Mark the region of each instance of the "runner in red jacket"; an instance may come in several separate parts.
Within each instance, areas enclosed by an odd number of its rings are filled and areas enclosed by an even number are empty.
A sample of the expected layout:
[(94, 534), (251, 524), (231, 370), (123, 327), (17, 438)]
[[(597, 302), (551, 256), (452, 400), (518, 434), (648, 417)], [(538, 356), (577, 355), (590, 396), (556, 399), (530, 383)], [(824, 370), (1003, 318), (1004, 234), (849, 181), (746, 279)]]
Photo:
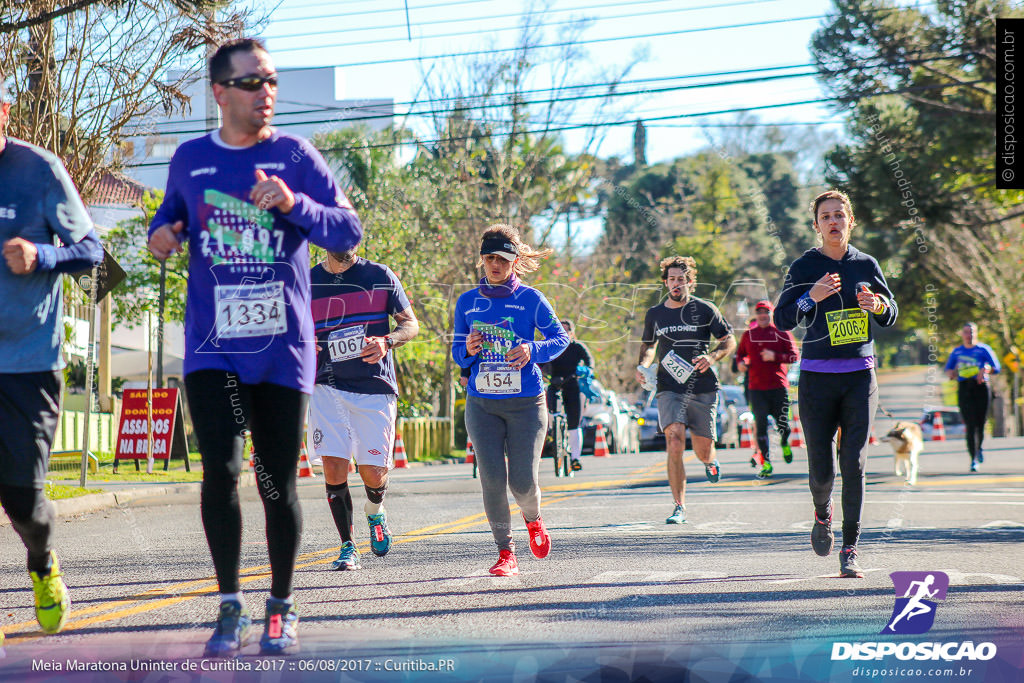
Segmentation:
[(757, 443), (764, 461), (758, 477), (763, 478), (770, 476), (774, 470), (770, 461), (768, 430), (768, 417), (773, 416), (781, 441), (783, 457), (786, 463), (792, 462), (792, 450), (788, 443), (790, 432), (788, 415), (789, 405), (787, 365), (797, 361), (798, 357), (794, 338), (791, 332), (779, 330), (772, 322), (772, 304), (765, 299), (756, 303), (755, 310), (757, 324), (742, 335), (736, 355), (738, 370), (747, 373), (750, 406), (755, 418)]

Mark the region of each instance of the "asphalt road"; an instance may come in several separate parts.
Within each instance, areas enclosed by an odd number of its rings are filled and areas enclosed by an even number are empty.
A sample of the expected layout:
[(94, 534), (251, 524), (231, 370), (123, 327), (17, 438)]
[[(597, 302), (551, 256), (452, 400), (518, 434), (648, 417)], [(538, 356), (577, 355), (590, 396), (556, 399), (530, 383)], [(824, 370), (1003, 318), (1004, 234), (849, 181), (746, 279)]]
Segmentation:
[[(572, 479), (556, 479), (549, 460), (542, 461), (543, 514), (553, 537), (553, 553), (543, 561), (530, 556), (521, 516), (516, 530), (521, 574), (509, 579), (486, 574), (496, 555), (469, 465), (422, 467), (394, 471), (386, 505), (396, 542), (386, 559), (369, 554), (366, 526), (358, 525), (363, 571), (329, 572), (339, 544), (325, 501), (322, 478), (299, 480), (306, 525), (294, 592), (301, 616), (302, 657), (364, 657), (378, 668), (385, 653), (452, 658), (456, 665), (484, 667), (503, 658), (522, 668), (522, 650), (532, 653), (526, 676), (589, 643), (596, 647), (711, 648), (719, 654), (765, 641), (814, 644), (859, 637), (877, 639), (893, 608), (892, 570), (946, 571), (952, 584), (929, 635), (937, 638), (1017, 639), (1024, 633), (1021, 605), (1024, 571), (1024, 438), (989, 440), (983, 472), (970, 474), (963, 441), (926, 444), (918, 486), (909, 489), (894, 474), (888, 445), (872, 446), (861, 546), (862, 580), (838, 579), (838, 557), (820, 558), (810, 550), (811, 508), (803, 448), (789, 466), (776, 456), (776, 475), (767, 481), (754, 479), (747, 451), (721, 450), (722, 482), (710, 485), (691, 454), (687, 458), (689, 523), (675, 527), (663, 523), (672, 508), (662, 453), (584, 459), (585, 469)], [(0, 671), (22, 671), (51, 658), (198, 658), (217, 611), (216, 589), (195, 495), (139, 500), (125, 507), (59, 521), (55, 540), (75, 607), (64, 633), (43, 637), (36, 627), (22, 546), (9, 527), (0, 531), (0, 616), (9, 647)], [(243, 587), (256, 616), (261, 618), (268, 585), (262, 509), (255, 488), (242, 490), (244, 516)], [(925, 389), (922, 373), (887, 375), (882, 386), (882, 405), (895, 414), (918, 415)], [(353, 486), (357, 511), (364, 495)], [(879, 436), (892, 421), (880, 417)]]

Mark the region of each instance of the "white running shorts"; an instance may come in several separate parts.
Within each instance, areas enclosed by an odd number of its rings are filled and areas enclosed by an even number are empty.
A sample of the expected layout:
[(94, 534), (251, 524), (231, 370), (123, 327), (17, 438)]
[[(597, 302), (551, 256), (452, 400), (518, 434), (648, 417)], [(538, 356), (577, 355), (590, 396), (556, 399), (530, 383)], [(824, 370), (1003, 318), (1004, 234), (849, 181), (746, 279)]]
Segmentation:
[(311, 463), (320, 463), (322, 457), (336, 457), (354, 461), (359, 465), (373, 465), (393, 469), (393, 451), (397, 413), (397, 397), (392, 394), (363, 394), (348, 392), (319, 384), (314, 387), (314, 392), (310, 401), (307, 443), (313, 445), (310, 454)]

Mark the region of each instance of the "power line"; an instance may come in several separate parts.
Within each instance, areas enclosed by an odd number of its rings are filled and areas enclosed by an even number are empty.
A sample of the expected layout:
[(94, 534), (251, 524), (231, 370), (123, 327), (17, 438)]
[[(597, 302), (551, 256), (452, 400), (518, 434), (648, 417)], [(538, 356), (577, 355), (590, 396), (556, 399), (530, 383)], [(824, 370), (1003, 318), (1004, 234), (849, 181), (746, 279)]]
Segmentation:
[[(395, 8), (393, 9), (370, 10), (337, 14), (320, 15), (297, 17), (288, 17), (274, 20), (275, 23), (280, 23), (296, 21), (305, 21), (338, 18), (345, 18), (370, 14), (380, 14), (404, 12), (404, 8)], [(589, 8), (612, 7), (622, 7), (622, 2), (592, 6), (557, 8), (520, 13), (521, 16), (526, 15), (571, 12)], [(479, 5), (481, 0), (457, 0), (453, 2), (443, 2), (409, 7), (410, 12), (425, 9), (443, 8), (470, 4)], [(632, 6), (673, 2), (678, 0), (641, 0), (629, 4)], [(730, 3), (709, 7), (729, 7)], [(764, 2), (779, 1), (777, 0), (760, 0)]]
[[(496, 48), (455, 53), (446, 53), (427, 56), (396, 58), (345, 63), (332, 65), (336, 68), (343, 68), (398, 63), (456, 57), (490, 55), (506, 52), (516, 52), (526, 49), (542, 49), (589, 44), (672, 36), (709, 31), (771, 25), (796, 21), (827, 18), (828, 15), (814, 15), (812, 16), (744, 23), (713, 27), (705, 27), (672, 31), (592, 39), (587, 39), (509, 48)], [(901, 11), (906, 8), (883, 8), (869, 12), (887, 13)], [(278, 50), (278, 52), (292, 52), (308, 49), (302, 46), (301, 48)], [(294, 67), (293, 71), (323, 67)], [(327, 49), (339, 46), (327, 45), (316, 49)]]
[[(457, 95), (446, 97), (390, 103), (394, 106), (430, 105), (453, 101), (460, 103), (475, 99), (495, 99), (545, 93), (558, 93), (595, 88), (616, 87), (670, 81), (727, 76), (739, 76), (769, 72), (813, 68), (818, 65), (811, 63), (748, 68), (744, 69), (633, 79), (585, 84), (573, 84), (564, 86), (487, 94), (471, 97)], [(334, 107), (325, 105), (310, 109), (275, 114), (275, 118), (292, 115), (303, 115), (317, 113), (366, 111), (379, 109), (381, 103), (373, 104)], [(891, 66), (901, 67), (968, 57), (970, 53), (957, 54), (903, 61)], [(888, 64), (882, 58), (879, 64), (865, 63), (837, 70), (817, 70), (810, 74), (803, 74), (803, 77), (821, 74), (831, 75)], [(161, 122), (156, 125), (175, 126), (190, 123), (206, 122), (205, 118)], [(276, 125), (297, 125), (329, 122), (335, 120), (351, 121), (355, 118), (313, 121), (289, 122)], [(491, 104), (476, 106), (465, 104), (457, 110), (487, 109), (502, 105)], [(699, 84), (703, 87), (712, 87), (716, 84)], [(414, 115), (421, 112), (407, 112), (403, 115)], [(643, 89), (640, 94), (652, 91)], [(170, 131), (184, 133), (193, 131)], [(726, 81), (725, 85), (734, 84)]]
[[(566, 9), (552, 9), (545, 12), (525, 12), (473, 17), (465, 17), (449, 19), (415, 22), (418, 27), (434, 25), (512, 18), (521, 18), (535, 14), (559, 13), (574, 10), (580, 11), (613, 7), (623, 7), (621, 2)], [(688, 12), (707, 9), (728, 8), (749, 5), (758, 5), (783, 1), (781, 0), (745, 0), (741, 2), (734, 2), (723, 4), (671, 9), (611, 16), (599, 16), (594, 19), (605, 19), (649, 16), (659, 14)], [(264, 40), (272, 40), (340, 33), (337, 29), (279, 35), (263, 35)], [(345, 27), (344, 33), (407, 28), (405, 23), (360, 27)], [(670, 0), (648, 0), (644, 2), (631, 3), (631, 8), (637, 5), (666, 2)], [(570, 22), (536, 24), (540, 26), (558, 25)], [(507, 30), (505, 29), (488, 29), (492, 30)]]
[[(590, 83), (586, 84), (572, 84), (554, 87), (521, 90), (514, 92), (502, 92), (476, 96), (459, 95), (421, 100), (391, 102), (392, 106), (410, 106), (418, 104), (437, 104), (445, 102), (463, 102), (475, 99), (510, 97), (543, 93), (556, 93), (597, 88), (616, 87), (658, 82), (741, 75), (815, 67), (813, 63), (796, 64), (699, 73)], [(380, 108), (381, 103), (360, 105), (342, 106), (319, 105), (309, 109), (276, 113), (275, 118), (286, 116), (318, 113), (374, 110)], [(204, 118), (198, 118), (159, 122), (154, 125), (169, 126), (205, 122)], [(934, 59), (920, 61), (934, 61)]]
[[(653, 122), (752, 112), (791, 107), (842, 102), (849, 103), (882, 96), (937, 89), (956, 88), (969, 85), (994, 84), (993, 80), (981, 80), (959, 83), (908, 87), (854, 96), (842, 96), (808, 99), (799, 101), (723, 109), (702, 112), (659, 116), (644, 119), (644, 123)], [(376, 143), (354, 147), (343, 147), (320, 149), (321, 153), (337, 152), (353, 149), (395, 148), (412, 144), (419, 145), (427, 145), (462, 140), (520, 135), (546, 134), (581, 129), (635, 125), (637, 118), (631, 117), (626, 120), (585, 123), (506, 132), (476, 132), (472, 134), (446, 137), (432, 140), (415, 140), (385, 143)], [(169, 162), (161, 161), (124, 165), (130, 168), (138, 168), (166, 166)]]
[[(688, 84), (610, 93), (598, 93), (577, 95), (536, 100), (526, 100), (515, 102), (519, 106), (554, 104), (564, 102), (615, 97), (626, 97), (638, 95), (649, 95), (686, 90), (764, 82), (817, 75), (816, 70), (804, 73), (763, 76), (716, 82)], [(409, 111), (402, 114), (391, 113), (385, 114), (371, 114), (362, 116), (299, 121), (277, 124), (278, 126), (305, 125), (315, 125), (329, 123), (347, 123), (376, 120), (401, 116), (424, 116), (509, 107), (510, 102), (493, 102), (474, 105), (467, 105), (417, 111)], [(182, 135), (206, 132), (206, 128), (175, 132)]]
[[(755, 27), (822, 19), (828, 15), (809, 15), (807, 16), (695, 28), (592, 39), (585, 39), (529, 46), (533, 50), (589, 44), (658, 38), (713, 31)], [(509, 48), (498, 48), (458, 53), (451, 53), (419, 57), (396, 58), (352, 63), (337, 65), (341, 67), (351, 67), (468, 56), (488, 55), (497, 53), (523, 51), (524, 46)], [(320, 49), (330, 49), (388, 42), (393, 42), (397, 39), (369, 41), (289, 48), (276, 48), (275, 53), (289, 53)], [(436, 37), (448, 37), (480, 34), (479, 32), (461, 33), (433, 36)]]

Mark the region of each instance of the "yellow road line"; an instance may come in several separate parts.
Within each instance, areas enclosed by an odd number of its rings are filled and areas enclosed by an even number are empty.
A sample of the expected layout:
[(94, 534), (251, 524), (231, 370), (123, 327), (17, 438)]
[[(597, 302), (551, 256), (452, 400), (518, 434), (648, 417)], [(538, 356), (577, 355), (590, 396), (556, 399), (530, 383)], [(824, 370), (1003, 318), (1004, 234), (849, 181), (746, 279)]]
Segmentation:
[[(122, 598), (72, 612), (73, 620), (68, 623), (64, 631), (79, 629), (162, 608), (190, 600), (217, 591), (217, 586), (214, 576), (203, 579), (192, 580), (166, 587), (153, 589), (127, 598)], [(424, 527), (395, 538), (394, 544), (403, 544), (452, 533), (486, 523), (485, 513), (478, 513), (449, 522)], [(542, 501), (541, 507), (586, 494), (595, 489), (641, 481), (634, 476), (644, 474), (666, 466), (663, 462), (659, 465), (648, 466), (629, 472), (626, 479), (582, 483), (580, 492)], [(270, 577), (269, 564), (241, 569), (240, 574), (240, 585)], [(299, 560), (332, 554), (339, 551), (340, 547), (306, 553), (299, 556)], [(35, 620), (8, 626), (4, 631), (15, 633), (19, 630), (36, 626)], [(330, 557), (296, 564), (296, 569), (322, 564), (332, 561)], [(192, 587), (196, 589), (159, 600), (150, 601), (147, 597), (170, 593), (180, 593), (180, 589)], [(11, 644), (40, 638), (42, 634), (9, 638)], [(358, 546), (363, 553), (369, 548), (369, 543)], [(103, 613), (84, 619), (79, 617), (99, 612)], [(132, 607), (118, 608), (135, 602), (141, 603)], [(518, 510), (518, 506), (512, 505), (509, 510), (514, 513)], [(544, 491), (559, 487), (545, 487)]]

